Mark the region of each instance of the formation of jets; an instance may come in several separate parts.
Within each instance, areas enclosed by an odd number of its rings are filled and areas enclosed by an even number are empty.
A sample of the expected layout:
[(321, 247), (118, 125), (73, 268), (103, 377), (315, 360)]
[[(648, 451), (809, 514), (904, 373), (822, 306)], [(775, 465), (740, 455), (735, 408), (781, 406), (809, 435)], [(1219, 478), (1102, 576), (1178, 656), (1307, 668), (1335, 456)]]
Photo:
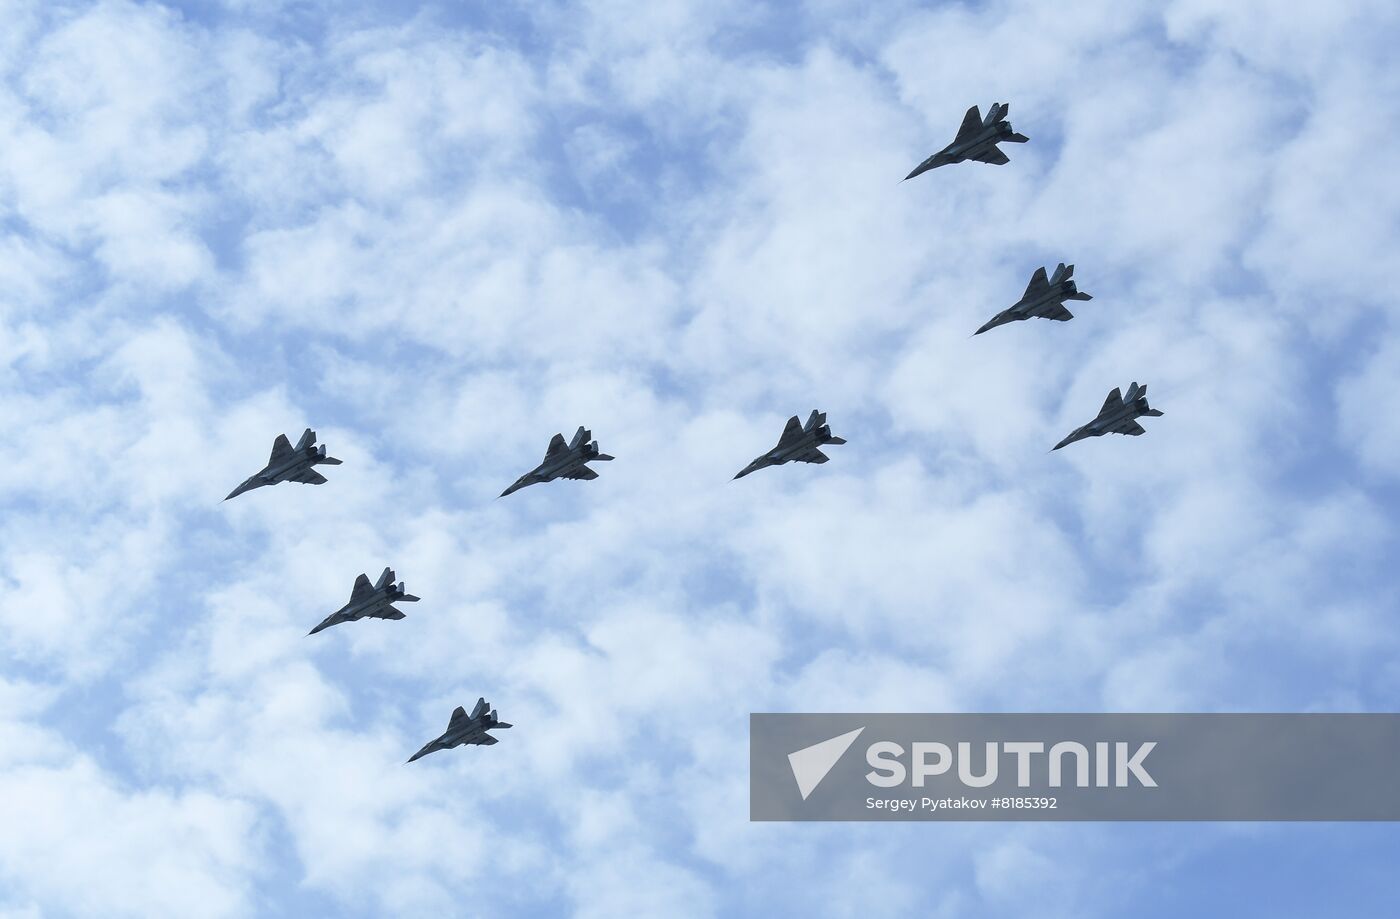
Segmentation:
[[(918, 165), (906, 180), (938, 167), (967, 160), (1001, 166), (1009, 162), (999, 143), (1027, 143), (1028, 137), (1015, 132), (1005, 119), (1009, 106), (994, 103), (984, 119), (975, 105), (968, 110), (953, 142)], [(1074, 317), (1064, 305), (1067, 300), (1086, 301), (1092, 299), (1088, 293), (1079, 291), (1072, 277), (1074, 266), (1061, 263), (1049, 277), (1044, 266), (1036, 270), (1020, 300), (994, 316), (973, 334), (978, 335), (1003, 324), (1033, 318), (1066, 321)], [(287, 482), (320, 485), (328, 480), (314, 469), (316, 465), (341, 465), (341, 460), (328, 456), (326, 445), (316, 446), (316, 434), (308, 427), (294, 448), (284, 433), (276, 437), (267, 465), (233, 490), (224, 501), (260, 487)], [(542, 463), (520, 477), (500, 495), (504, 497), (530, 485), (563, 479), (592, 480), (599, 476), (588, 464), (615, 459), (603, 453), (589, 430), (581, 425), (568, 443), (560, 432), (551, 439)], [(734, 476), (736, 480), (760, 469), (795, 462), (823, 464), (830, 460), (820, 447), (847, 443), (832, 433), (824, 412), (813, 410), (803, 425), (796, 414), (790, 417), (775, 447), (751, 461)], [(348, 603), (324, 618), (309, 634), (313, 635), (335, 625), (367, 618), (402, 620), (406, 615), (393, 604), (418, 601), (387, 566), (373, 585), (364, 572), (356, 578)], [(1133, 381), (1125, 396), (1117, 387), (1111, 391), (1096, 418), (1067, 435), (1051, 452), (1077, 441), (1110, 433), (1138, 436), (1146, 432), (1136, 419), (1164, 415), (1148, 405), (1145, 386)], [(470, 715), (460, 706), (453, 711), (445, 732), (422, 747), (408, 763), (437, 751), (465, 745), (494, 745), (498, 740), (488, 731), (513, 727), (499, 720), (496, 711), (481, 697)]]

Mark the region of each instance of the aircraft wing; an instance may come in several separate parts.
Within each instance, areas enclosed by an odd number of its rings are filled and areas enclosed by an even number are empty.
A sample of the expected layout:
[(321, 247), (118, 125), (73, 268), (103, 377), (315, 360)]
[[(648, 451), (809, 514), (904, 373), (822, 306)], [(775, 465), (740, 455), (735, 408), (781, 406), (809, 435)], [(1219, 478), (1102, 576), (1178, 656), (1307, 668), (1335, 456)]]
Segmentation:
[(959, 141), (967, 139), (973, 133), (982, 127), (982, 120), (978, 106), (974, 105), (967, 111), (954, 141)]
[(813, 449), (796, 457), (795, 460), (811, 463), (821, 464), (829, 461), (829, 457), (817, 449)]
[(1047, 290), (1049, 286), (1046, 270), (1043, 266), (1036, 270), (1029, 282), (1022, 299), (1025, 300), (1029, 299), (1034, 295)]
[(369, 580), (366, 574), (362, 573), (357, 577), (352, 590), (351, 600), (352, 602), (363, 598), (371, 593), (373, 589)]
[(1004, 165), (1010, 162), (1009, 157), (998, 148), (994, 147), (981, 154), (971, 157), (973, 160), (984, 163), (999, 165)]
[(471, 742), (483, 745), (493, 745), (499, 742), (496, 738), (486, 733), (482, 733), (478, 738)]
[(562, 477), (577, 480), (590, 480), (595, 479), (599, 476), (596, 472), (585, 466), (583, 466), (564, 474)]
[(453, 710), (449, 723), (449, 730), (455, 727), (463, 721), (467, 719), (467, 714), (465, 710), (462, 706), (458, 706)]
[(562, 434), (556, 433), (550, 441), (547, 451), (546, 457), (551, 457), (566, 451), (567, 446)]
[(798, 417), (795, 415), (790, 417), (781, 436), (777, 446), (781, 448), (789, 445), (797, 441), (803, 433), (803, 429)]
[(288, 479), (292, 481), (307, 484), (320, 485), (328, 481), (325, 477), (312, 469), (308, 469)]
[(406, 618), (405, 614), (392, 606), (388, 606), (370, 615), (377, 618), (392, 620), (400, 620)]
[(1137, 436), (1145, 433), (1145, 429), (1134, 420), (1128, 420), (1113, 429), (1115, 433)]
[(1100, 411), (1101, 414), (1115, 408), (1120, 407), (1123, 403), (1121, 388), (1115, 387), (1108, 395)]
[(1043, 318), (1059, 321), (1067, 321), (1073, 318), (1073, 314), (1061, 304), (1058, 304), (1049, 308), (1042, 314)]
[(292, 447), (289, 440), (285, 434), (279, 434), (275, 440), (271, 452), (268, 464), (270, 466), (289, 457), (292, 453)]

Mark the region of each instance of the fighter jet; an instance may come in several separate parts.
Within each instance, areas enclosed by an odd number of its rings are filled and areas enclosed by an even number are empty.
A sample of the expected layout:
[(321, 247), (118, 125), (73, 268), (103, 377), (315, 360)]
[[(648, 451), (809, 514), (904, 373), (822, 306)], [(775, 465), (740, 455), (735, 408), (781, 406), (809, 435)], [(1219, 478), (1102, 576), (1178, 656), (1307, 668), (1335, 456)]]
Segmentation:
[(316, 436), (314, 431), (307, 428), (294, 449), (285, 434), (279, 434), (275, 440), (268, 463), (261, 471), (250, 477), (231, 492), (224, 500), (230, 499), (253, 489), (288, 481), (317, 485), (326, 483), (327, 479), (314, 470), (313, 466), (323, 464), (339, 465), (343, 461), (327, 455), (325, 445), (315, 446)]
[(446, 731), (440, 736), (426, 744), (406, 762), (412, 762), (430, 753), (462, 745), (492, 745), (497, 743), (498, 739), (486, 732), (493, 729), (512, 728), (511, 724), (499, 721), (496, 710), (490, 708), (485, 698), (480, 698), (469, 717), (461, 705), (453, 711)]
[(1073, 431), (1052, 449), (1057, 450), (1071, 443), (1090, 437), (1100, 436), (1107, 433), (1115, 433), (1137, 436), (1145, 433), (1145, 429), (1133, 419), (1144, 416), (1163, 416), (1163, 412), (1149, 407), (1146, 397), (1146, 386), (1132, 382), (1125, 398), (1117, 386), (1110, 392), (1096, 418), (1087, 424)]
[(921, 163), (904, 180), (910, 179), (939, 166), (970, 160), (1002, 166), (1010, 161), (997, 145), (1002, 142), (1025, 143), (1029, 138), (1013, 131), (1011, 125), (1004, 120), (1009, 106), (1003, 103), (993, 104), (985, 120), (981, 116), (978, 106), (974, 105), (966, 113), (961, 126), (953, 142)]
[(372, 587), (366, 574), (360, 574), (354, 584), (349, 602), (340, 609), (327, 617), (308, 634), (313, 635), (333, 625), (368, 617), (396, 620), (404, 619), (406, 615), (390, 604), (397, 602), (417, 602), (420, 598), (406, 593), (404, 582), (395, 583), (395, 574), (391, 568), (386, 567), (376, 583)]
[(845, 440), (832, 434), (830, 427), (826, 423), (826, 414), (813, 409), (805, 426), (800, 424), (798, 416), (791, 416), (776, 446), (768, 452), (756, 458), (733, 478), (737, 479), (762, 468), (797, 461), (820, 464), (828, 462), (829, 458), (817, 448), (827, 444), (846, 444)]
[(999, 313), (973, 333), (980, 334), (992, 328), (1011, 322), (1035, 317), (1067, 322), (1073, 316), (1063, 304), (1065, 300), (1087, 301), (1093, 299), (1089, 293), (1079, 291), (1072, 277), (1074, 266), (1059, 263), (1054, 275), (1047, 279), (1045, 267), (1039, 268), (1033, 275), (1021, 299), (1015, 304)]
[(611, 461), (615, 457), (601, 453), (597, 441), (591, 440), (591, 432), (581, 425), (567, 446), (561, 433), (556, 433), (550, 442), (543, 462), (533, 470), (517, 479), (500, 497), (506, 496), (526, 486), (559, 478), (590, 480), (597, 478), (597, 473), (585, 465), (592, 461)]

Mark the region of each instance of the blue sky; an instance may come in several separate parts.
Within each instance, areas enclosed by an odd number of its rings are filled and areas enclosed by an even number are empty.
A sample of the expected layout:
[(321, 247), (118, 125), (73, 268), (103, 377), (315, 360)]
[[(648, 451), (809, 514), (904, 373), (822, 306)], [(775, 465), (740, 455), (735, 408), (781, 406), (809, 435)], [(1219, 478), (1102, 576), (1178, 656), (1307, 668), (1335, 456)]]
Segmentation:
[[(749, 711), (1392, 711), (1400, 682), (1395, 575), (1400, 353), (1391, 282), (1400, 245), (1394, 133), (1400, 126), (1399, 13), (1377, 1), (1284, 10), (1261, 0), (979, 4), (512, 3), (334, 4), (316, 2), (0, 3), (0, 419), (11, 433), (0, 449), (0, 917), (739, 915), (1106, 916), (1385, 914), (1393, 904), (1392, 826), (752, 825), (746, 820)], [(897, 181), (951, 136), (967, 106), (1001, 101), (1029, 140), (1003, 169), (967, 164)], [(1021, 322), (969, 340), (970, 332), (1018, 297), (1034, 268), (1064, 260), (1093, 297), (1069, 323)], [(219, 501), (264, 462), (273, 437), (311, 427), (343, 462), (320, 488), (285, 485)], [(559, 432), (584, 424), (616, 458), (593, 483), (552, 483), (494, 501)], [(1046, 454), (1114, 388), (1138, 380), (1165, 413), (1141, 439), (1099, 438)], [(422, 598), (405, 621), (305, 632), (387, 564)], [(828, 463), (729, 477), (814, 407), (849, 441)], [(515, 726), (498, 746), (403, 760), (482, 694)]]

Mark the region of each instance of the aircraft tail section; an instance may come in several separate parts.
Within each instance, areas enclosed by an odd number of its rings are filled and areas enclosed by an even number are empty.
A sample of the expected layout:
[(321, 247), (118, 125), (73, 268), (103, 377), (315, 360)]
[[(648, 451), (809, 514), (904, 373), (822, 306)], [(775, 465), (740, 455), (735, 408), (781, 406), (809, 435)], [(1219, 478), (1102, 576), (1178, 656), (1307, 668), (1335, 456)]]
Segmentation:
[(296, 450), (301, 451), (315, 444), (317, 438), (315, 432), (311, 429), (307, 427), (296, 445)]

